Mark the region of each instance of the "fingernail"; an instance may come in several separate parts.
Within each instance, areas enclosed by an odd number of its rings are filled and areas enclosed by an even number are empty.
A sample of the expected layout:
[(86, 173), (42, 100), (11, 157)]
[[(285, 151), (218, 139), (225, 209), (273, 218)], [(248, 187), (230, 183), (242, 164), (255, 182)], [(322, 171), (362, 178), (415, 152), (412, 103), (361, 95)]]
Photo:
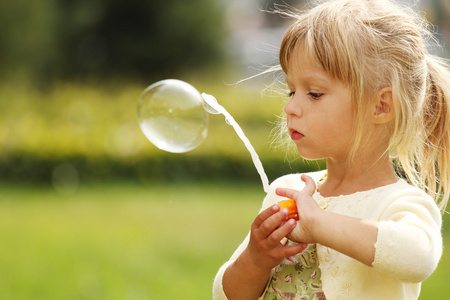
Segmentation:
[(282, 212), (287, 215), (289, 214), (289, 210), (286, 208), (284, 208), (280, 210), (282, 211)]

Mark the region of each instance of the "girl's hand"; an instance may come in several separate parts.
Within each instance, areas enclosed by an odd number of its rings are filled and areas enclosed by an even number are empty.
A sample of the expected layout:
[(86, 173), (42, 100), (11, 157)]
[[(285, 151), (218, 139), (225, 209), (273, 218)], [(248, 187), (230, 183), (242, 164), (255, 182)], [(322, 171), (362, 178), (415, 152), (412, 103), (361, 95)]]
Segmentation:
[(296, 225), (294, 220), (285, 221), (289, 211), (285, 209), (280, 210), (279, 204), (275, 204), (262, 212), (256, 217), (251, 227), (250, 240), (246, 250), (244, 253), (248, 254), (247, 257), (255, 268), (264, 272), (270, 272), (270, 270), (281, 263), (283, 259), (294, 255), (304, 250), (307, 246), (307, 244), (300, 243), (293, 246), (286, 246), (281, 243), (281, 240), (286, 237), (293, 230)]
[(296, 200), (299, 221), (297, 222), (295, 227), (288, 236), (289, 239), (295, 242), (310, 243), (315, 243), (316, 239), (314, 236), (314, 223), (321, 215), (323, 211), (312, 197), (316, 189), (315, 181), (310, 177), (302, 174), (301, 178), (306, 184), (305, 188), (301, 191), (291, 189), (279, 188), (275, 192), (280, 196)]

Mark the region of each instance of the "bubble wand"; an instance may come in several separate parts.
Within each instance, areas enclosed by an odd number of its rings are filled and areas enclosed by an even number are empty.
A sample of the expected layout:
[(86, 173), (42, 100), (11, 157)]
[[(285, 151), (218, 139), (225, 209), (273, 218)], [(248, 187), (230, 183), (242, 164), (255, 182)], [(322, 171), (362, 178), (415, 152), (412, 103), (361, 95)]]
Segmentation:
[[(208, 112), (217, 114), (218, 113), (223, 114), (228, 124), (232, 126), (237, 134), (239, 136), (250, 153), (254, 164), (261, 178), (264, 190), (267, 194), (269, 190), (269, 182), (259, 157), (248, 139), (245, 135), (241, 128), (231, 115), (221, 106), (213, 96), (205, 93), (201, 93), (202, 97), (206, 103), (208, 105), (214, 109), (214, 111), (210, 110), (210, 108), (206, 107), (205, 108)], [(297, 208), (295, 200), (290, 199), (278, 202), (281, 209), (284, 208), (288, 209), (289, 213), (285, 220), (292, 219), (298, 220), (298, 215)]]
[(221, 106), (213, 96), (202, 92), (202, 97), (206, 103), (219, 113), (223, 115), (228, 123), (232, 126), (237, 134), (243, 142), (246, 147), (250, 153), (254, 164), (261, 178), (262, 183), (264, 191), (268, 194), (269, 188), (269, 181), (259, 157), (253, 147), (241, 128), (232, 116), (226, 110), (226, 109)]

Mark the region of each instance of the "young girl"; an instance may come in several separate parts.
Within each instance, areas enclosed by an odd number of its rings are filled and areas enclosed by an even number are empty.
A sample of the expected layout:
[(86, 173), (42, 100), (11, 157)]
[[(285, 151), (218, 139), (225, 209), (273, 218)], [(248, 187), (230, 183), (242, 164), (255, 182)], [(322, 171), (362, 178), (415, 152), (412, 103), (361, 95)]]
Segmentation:
[[(283, 37), (280, 52), (280, 61), (290, 92), (290, 100), (285, 107), (287, 130), (300, 155), (306, 159), (326, 159), (327, 170), (309, 174), (293, 174), (277, 179), (264, 200), (262, 209), (252, 224), (250, 233), (228, 262), (223, 265), (216, 276), (213, 289), (214, 299), (418, 299), (421, 284), (435, 269), (442, 253), (441, 216), (449, 196), (450, 168), (450, 118), (448, 106), (450, 83), (449, 74), (444, 63), (427, 52), (425, 44), (431, 35), (420, 18), (411, 12), (406, 12), (387, 0), (335, 0), (322, 4), (299, 16)], [(296, 199), (299, 220), (286, 220), (288, 212), (275, 203), (286, 198)]]

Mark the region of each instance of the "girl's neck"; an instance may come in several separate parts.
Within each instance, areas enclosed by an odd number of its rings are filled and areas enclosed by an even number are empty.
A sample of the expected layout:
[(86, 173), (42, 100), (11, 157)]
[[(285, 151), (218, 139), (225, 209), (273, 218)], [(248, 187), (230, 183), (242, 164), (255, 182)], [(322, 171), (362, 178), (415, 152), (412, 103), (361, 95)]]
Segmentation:
[(364, 161), (355, 159), (356, 163), (348, 164), (347, 162), (342, 163), (328, 159), (327, 162), (327, 168), (328, 174), (327, 178), (318, 184), (318, 190), (322, 196), (327, 197), (352, 194), (356, 192), (368, 190), (394, 183), (399, 180), (391, 166), (389, 156), (386, 155), (375, 161)]

